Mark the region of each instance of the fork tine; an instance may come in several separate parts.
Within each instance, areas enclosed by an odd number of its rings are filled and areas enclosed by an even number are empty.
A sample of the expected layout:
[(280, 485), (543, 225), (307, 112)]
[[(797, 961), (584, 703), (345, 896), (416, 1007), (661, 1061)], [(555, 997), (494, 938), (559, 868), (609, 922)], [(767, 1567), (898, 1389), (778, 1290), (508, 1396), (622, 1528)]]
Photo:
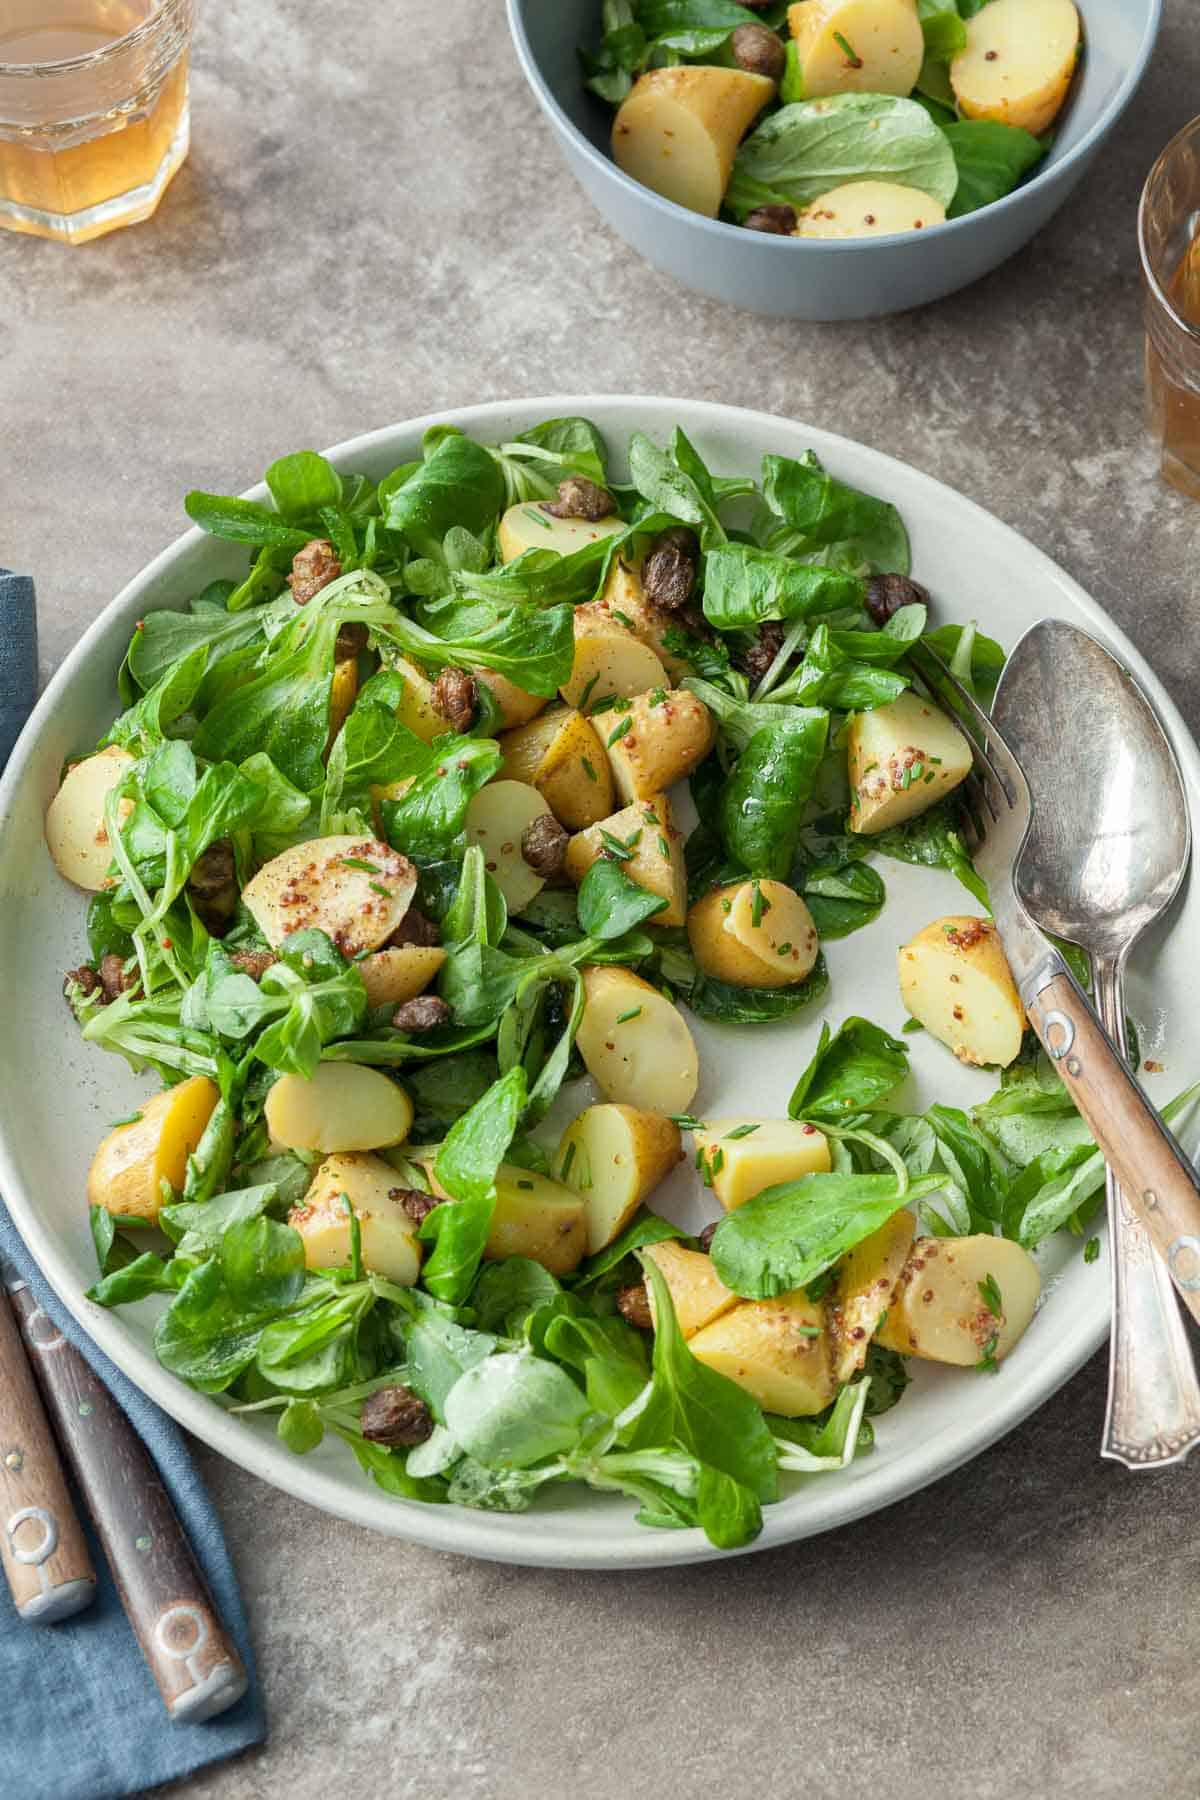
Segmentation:
[[(998, 817), (1000, 807), (1014, 805), (1027, 790), (1024, 776), (1016, 759), (990, 719), (937, 653), (922, 641), (910, 650), (910, 658), (940, 699), (949, 703), (955, 711), (971, 745), (976, 771), (990, 781), (992, 790), (984, 792), (994, 817)], [(923, 663), (931, 664), (935, 672), (932, 678)]]
[(989, 803), (983, 785), (973, 772), (960, 785), (958, 791), (961, 813), (976, 843), (982, 843), (990, 825), (994, 823), (997, 815)]

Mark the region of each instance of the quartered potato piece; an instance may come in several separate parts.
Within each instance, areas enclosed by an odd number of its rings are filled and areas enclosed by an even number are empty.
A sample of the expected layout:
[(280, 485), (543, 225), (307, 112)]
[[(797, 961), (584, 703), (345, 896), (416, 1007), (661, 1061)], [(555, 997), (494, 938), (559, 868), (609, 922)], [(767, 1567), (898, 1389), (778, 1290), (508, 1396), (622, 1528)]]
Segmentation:
[(706, 705), (688, 690), (658, 686), (594, 715), (595, 728), (605, 746), (617, 793), (625, 801), (644, 800), (665, 790), (688, 774), (706, 757), (715, 739), (715, 725)]
[(677, 1009), (655, 988), (625, 968), (614, 966), (588, 966), (583, 969), (586, 1004), (576, 1043), (586, 1067), (608, 1099), (621, 1104), (647, 1108), (668, 1115), (687, 1111), (699, 1081), (698, 1055), (690, 1031)]
[(777, 988), (797, 984), (806, 978), (815, 964), (819, 948), (816, 926), (803, 899), (783, 883), (765, 879), (731, 884), (712, 890), (693, 905), (687, 916), (688, 938), (700, 969), (714, 978), (736, 986)]
[(440, 947), (408, 944), (376, 951), (363, 958), (357, 966), (367, 992), (368, 1007), (375, 1008), (385, 1005), (397, 1006), (425, 991), (446, 960), (446, 951)]
[(587, 1244), (586, 1206), (582, 1197), (560, 1183), (507, 1162), (501, 1165), (496, 1177), (497, 1198), (484, 1253), (485, 1259), (498, 1260), (517, 1255), (537, 1262), (557, 1276), (570, 1274), (582, 1260)]
[(967, 45), (950, 62), (950, 80), (961, 112), (969, 119), (987, 119), (1025, 129), (1037, 137), (1051, 125), (1066, 97), (1076, 68), (1080, 41), (1080, 18), (1072, 0), (992, 0), (967, 22)]
[(504, 754), (503, 775), (532, 785), (541, 793), (556, 818), (569, 830), (576, 831), (606, 817), (612, 811), (614, 796), (612, 777), (602, 743), (584, 714), (570, 707), (555, 705), (530, 724), (505, 734), (500, 741)]
[(916, 1225), (912, 1214), (902, 1208), (866, 1239), (854, 1246), (844, 1259), (839, 1272), (836, 1300), (831, 1309), (831, 1328), (834, 1346), (834, 1374), (839, 1385), (851, 1380), (864, 1365), (871, 1338), (890, 1307), (913, 1245)]
[[(689, 1339), (722, 1314), (740, 1304), (739, 1297), (724, 1285), (716, 1273), (710, 1257), (701, 1252), (690, 1249), (674, 1240), (665, 1240), (646, 1248), (644, 1254), (656, 1263), (669, 1289), (679, 1327), (685, 1339)], [(648, 1281), (646, 1287), (651, 1318), (655, 1315), (654, 1288)]]
[(567, 704), (594, 715), (603, 703), (618, 697), (628, 697), (654, 688), (665, 688), (667, 680), (663, 664), (652, 650), (618, 624), (581, 616), (577, 613), (575, 620), (575, 650), (571, 676), (559, 691)]
[(1013, 1240), (982, 1234), (968, 1237), (923, 1237), (915, 1241), (883, 1324), (876, 1332), (876, 1342), (901, 1354), (971, 1367), (985, 1359), (1000, 1362), (1010, 1351), (1031, 1322), (1040, 1293), (1040, 1274), (1031, 1255)]
[[(45, 832), (47, 847), (59, 873), (84, 891), (97, 892), (113, 884), (108, 874), (113, 855), (105, 820), (105, 802), (108, 794), (134, 765), (135, 757), (115, 744), (73, 765), (67, 772), (45, 815)], [(122, 820), (134, 809), (132, 801), (126, 799), (119, 804)]]
[(649, 922), (664, 926), (678, 926), (684, 924), (687, 882), (681, 835), (675, 828), (669, 798), (665, 793), (655, 793), (646, 800), (627, 807), (572, 837), (567, 848), (566, 873), (578, 886), (591, 866), (607, 849), (605, 834), (628, 847), (630, 854), (621, 862), (622, 871), (636, 884), (668, 901), (668, 905)]
[(678, 682), (693, 672), (690, 661), (666, 648), (667, 634), (686, 629), (674, 615), (646, 598), (639, 566), (619, 555), (613, 559), (601, 598), (577, 608), (576, 618), (580, 625), (593, 622), (626, 630), (659, 657), (670, 681)]
[(679, 1128), (668, 1117), (627, 1105), (605, 1104), (588, 1107), (565, 1129), (553, 1160), (554, 1175), (583, 1197), (586, 1207), (589, 1254), (595, 1254), (616, 1238), (642, 1202), (683, 1157)]
[(879, 832), (924, 812), (959, 784), (971, 770), (971, 749), (965, 736), (944, 712), (914, 692), (907, 692), (889, 704), (852, 716), (847, 729), (848, 774), (851, 790), (849, 830), (864, 834)]
[(919, 189), (886, 181), (855, 181), (830, 190), (811, 201), (800, 210), (794, 236), (811, 239), (837, 239), (880, 236), (924, 228), (945, 221), (945, 208), (937, 199)]
[(767, 1411), (785, 1417), (808, 1416), (822, 1411), (837, 1393), (824, 1303), (810, 1300), (802, 1288), (769, 1300), (742, 1303), (727, 1311), (692, 1337), (689, 1346), (694, 1356), (747, 1391)]
[(846, 91), (908, 97), (916, 83), (925, 54), (923, 33), (915, 0), (801, 0), (788, 8), (788, 26), (796, 46), (805, 98), (818, 98)]
[(242, 899), (270, 945), (276, 949), (288, 935), (307, 928), (321, 929), (347, 958), (378, 947), (402, 922), (417, 887), (417, 871), (410, 861), (380, 840), (341, 835), (310, 840), (286, 850), (263, 866), (243, 889)]
[(352, 1237), (348, 1202), (358, 1220), (363, 1267), (402, 1287), (417, 1283), (423, 1253), (416, 1226), (403, 1207), (397, 1173), (381, 1158), (366, 1154), (339, 1154), (326, 1157), (319, 1165), (302, 1203), (291, 1211), (288, 1222), (303, 1239), (306, 1267), (319, 1270), (345, 1266), (351, 1261)]
[(817, 1128), (791, 1119), (754, 1120), (746, 1118), (729, 1118), (709, 1121), (694, 1130), (694, 1142), (703, 1162), (703, 1174), (723, 1208), (730, 1212), (767, 1188), (811, 1174), (830, 1172), (831, 1162), (828, 1140)]
[(97, 1148), (87, 1178), (88, 1205), (104, 1207), (109, 1213), (157, 1221), (161, 1206), (172, 1202), (175, 1193), (162, 1194), (163, 1180), (176, 1192), (184, 1185), (188, 1158), (196, 1149), (219, 1099), (219, 1089), (208, 1077), (195, 1076), (146, 1100), (135, 1119), (110, 1131)]
[(901, 997), (909, 1013), (966, 1064), (1008, 1066), (1019, 1054), (1025, 1025), (1024, 1010), (994, 924), (988, 919), (958, 915), (935, 920), (900, 950), (898, 962)]
[(624, 521), (615, 515), (597, 520), (574, 518), (557, 518), (547, 514), (536, 501), (524, 501), (509, 507), (498, 524), (498, 545), (502, 561), (508, 563), (531, 549), (548, 549), (564, 556), (573, 554), (598, 540), (626, 530)]
[(711, 66), (685, 65), (652, 70), (640, 76), (615, 116), (612, 134), (613, 159), (627, 175), (679, 205), (712, 218), (718, 214), (741, 138), (764, 106), (775, 97), (776, 84), (762, 75)]
[(272, 1140), (290, 1149), (326, 1152), (363, 1151), (399, 1144), (406, 1137), (413, 1118), (413, 1107), (405, 1090), (378, 1070), (358, 1064), (327, 1062), (319, 1064), (311, 1079), (292, 1073), (281, 1075), (267, 1092), (264, 1113)]
[(553, 815), (545, 799), (534, 787), (517, 780), (497, 779), (487, 784), (473, 796), (466, 813), (464, 828), (467, 843), (477, 843), (484, 853), (485, 865), (504, 896), (510, 915), (520, 913), (544, 888), (545, 880), (532, 869), (522, 855), (522, 835), (535, 819)]

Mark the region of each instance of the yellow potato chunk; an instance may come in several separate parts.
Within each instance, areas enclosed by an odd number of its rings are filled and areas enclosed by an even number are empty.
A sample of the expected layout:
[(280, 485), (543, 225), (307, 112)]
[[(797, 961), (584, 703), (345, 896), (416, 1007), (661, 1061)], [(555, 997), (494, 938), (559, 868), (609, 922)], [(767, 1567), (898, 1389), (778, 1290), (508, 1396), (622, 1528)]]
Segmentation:
[(769, 1300), (741, 1303), (697, 1332), (689, 1344), (693, 1356), (746, 1390), (766, 1411), (786, 1417), (806, 1416), (822, 1411), (836, 1392), (825, 1309), (821, 1301), (810, 1301), (802, 1288)]
[[(115, 744), (73, 765), (67, 772), (45, 815), (45, 833), (48, 850), (60, 874), (84, 891), (96, 892), (113, 885), (108, 873), (112, 859), (112, 849), (105, 820), (105, 802), (108, 794), (134, 765), (134, 757)], [(119, 803), (122, 821), (134, 809), (131, 800)]]
[(714, 978), (736, 986), (778, 988), (802, 982), (812, 970), (819, 950), (816, 926), (803, 899), (784, 883), (764, 879), (731, 884), (712, 890), (693, 905), (687, 916), (688, 938), (700, 969)]
[(671, 1118), (628, 1105), (602, 1104), (586, 1108), (564, 1131), (552, 1162), (556, 1177), (581, 1195), (585, 1201), (589, 1254), (595, 1254), (617, 1237), (646, 1197), (682, 1158), (680, 1131)]
[(396, 711), (396, 718), (424, 742), (429, 743), (450, 730), (449, 722), (434, 706), (432, 701), (433, 683), (414, 663), (389, 652), (387, 666), (404, 677), (404, 685)]
[(659, 793), (625, 808), (571, 838), (567, 848), (566, 873), (578, 886), (593, 863), (607, 850), (604, 833), (630, 848), (630, 855), (620, 864), (627, 877), (645, 890), (668, 901), (667, 907), (652, 917), (651, 923), (668, 927), (684, 924), (687, 882), (681, 835), (675, 828), (668, 795)]
[(971, 749), (965, 736), (944, 712), (914, 692), (907, 692), (889, 704), (852, 716), (847, 729), (848, 774), (851, 790), (849, 830), (871, 835), (922, 813), (960, 784), (971, 769)]
[(614, 796), (612, 776), (602, 744), (590, 722), (578, 710), (557, 704), (528, 725), (506, 733), (500, 741), (504, 754), (503, 775), (533, 785), (544, 798), (556, 818), (569, 830), (577, 831), (604, 818), (613, 810)]
[(508, 563), (531, 549), (552, 550), (563, 556), (571, 555), (602, 538), (625, 531), (625, 523), (616, 515), (593, 521), (575, 518), (556, 518), (544, 512), (538, 502), (526, 501), (512, 505), (502, 516), (498, 529), (498, 545), (502, 561)]
[(302, 1202), (290, 1212), (289, 1222), (303, 1238), (306, 1267), (317, 1270), (342, 1267), (351, 1262), (352, 1242), (349, 1202), (358, 1221), (363, 1268), (401, 1286), (414, 1285), (418, 1278), (423, 1253), (416, 1226), (399, 1200), (400, 1184), (395, 1170), (380, 1157), (366, 1154), (336, 1154), (323, 1159)]
[(921, 229), (945, 221), (945, 208), (938, 200), (921, 190), (896, 183), (870, 180), (843, 184), (815, 198), (800, 211), (793, 236), (814, 239), (840, 239), (881, 236)]
[(583, 969), (586, 1005), (576, 1043), (586, 1067), (608, 1100), (666, 1114), (685, 1113), (695, 1094), (699, 1078), (698, 1056), (689, 1028), (674, 1005), (655, 988), (625, 968), (614, 966), (588, 966)]
[(488, 1260), (501, 1260), (514, 1255), (538, 1262), (556, 1276), (568, 1275), (580, 1264), (587, 1247), (586, 1205), (582, 1196), (556, 1181), (517, 1166), (502, 1163), (496, 1177), (497, 1198), (484, 1254)]
[[(982, 1234), (963, 1238), (924, 1237), (916, 1239), (883, 1324), (876, 1333), (876, 1341), (900, 1354), (971, 1367), (987, 1357), (999, 1363), (1011, 1350), (1031, 1322), (1040, 1294), (1040, 1275), (1032, 1256), (1012, 1240)], [(983, 1289), (1000, 1312), (997, 1317)]]
[(834, 1374), (839, 1385), (851, 1380), (864, 1365), (871, 1338), (890, 1307), (910, 1253), (915, 1235), (915, 1222), (911, 1213), (902, 1208), (846, 1255), (839, 1272), (836, 1300), (831, 1310), (831, 1327), (834, 1346)]
[(767, 78), (739, 70), (705, 66), (685, 65), (652, 70), (640, 76), (615, 116), (612, 137), (613, 158), (623, 172), (669, 200), (711, 218), (718, 214), (740, 140), (763, 107), (775, 96), (775, 84)]
[(292, 1073), (281, 1075), (267, 1093), (264, 1112), (271, 1139), (290, 1149), (324, 1152), (363, 1151), (398, 1144), (406, 1137), (414, 1114), (408, 1095), (398, 1084), (378, 1070), (358, 1064), (327, 1062), (319, 1064), (311, 1079)]
[(575, 616), (581, 627), (594, 621), (605, 627), (615, 627), (626, 630), (655, 653), (662, 662), (669, 680), (675, 684), (694, 671), (688, 659), (666, 648), (668, 633), (686, 629), (671, 613), (649, 601), (645, 595), (639, 566), (619, 555), (614, 557), (601, 597), (578, 608)]
[(665, 670), (655, 652), (619, 625), (594, 618), (582, 618), (577, 614), (575, 620), (575, 646), (572, 673), (559, 692), (566, 703), (594, 715), (604, 702), (667, 686)]
[(289, 848), (260, 868), (243, 890), (242, 899), (270, 945), (276, 948), (288, 935), (310, 927), (324, 931), (346, 958), (378, 947), (401, 924), (417, 887), (417, 871), (412, 863), (381, 840), (342, 835), (313, 839)]
[(616, 706), (594, 714), (595, 729), (604, 743), (618, 796), (625, 801), (643, 800), (662, 792), (691, 772), (707, 755), (715, 739), (715, 725), (706, 705), (688, 690), (657, 686), (630, 699), (627, 706)]
[(967, 1065), (1007, 1067), (1019, 1054), (1025, 1025), (1024, 1010), (994, 924), (988, 919), (956, 915), (935, 920), (900, 950), (898, 960), (901, 997), (909, 1013)]
[(1052, 123), (1067, 95), (1076, 67), (1080, 41), (1080, 18), (1072, 0), (993, 0), (966, 23), (967, 44), (950, 63), (950, 79), (961, 113), (970, 119), (989, 119), (1040, 135)]
[(498, 709), (499, 715), (498, 730), (508, 730), (520, 727), (539, 715), (548, 704), (545, 697), (529, 693), (495, 671), (475, 668), (472, 673), (477, 684), (489, 691)]
[(440, 947), (408, 944), (378, 950), (363, 958), (357, 965), (366, 990), (369, 1007), (397, 1006), (425, 991), (446, 960), (446, 951)]
[(519, 913), (540, 893), (546, 882), (526, 862), (522, 853), (523, 833), (536, 819), (553, 815), (545, 799), (534, 787), (518, 780), (496, 779), (475, 793), (466, 812), (464, 828), (467, 843), (477, 843), (484, 853), (485, 865), (501, 890), (510, 914)]
[(162, 1194), (164, 1180), (176, 1192), (184, 1185), (188, 1158), (196, 1149), (220, 1096), (217, 1086), (206, 1077), (195, 1076), (146, 1100), (136, 1118), (111, 1130), (97, 1148), (87, 1178), (88, 1205), (103, 1207), (114, 1215), (134, 1216), (156, 1223), (161, 1206), (172, 1202), (175, 1193)]
[[(689, 1339), (721, 1315), (739, 1304), (739, 1297), (718, 1278), (709, 1256), (686, 1247), (674, 1240), (665, 1240), (647, 1248), (644, 1254), (656, 1263), (668, 1287), (680, 1329), (685, 1339)], [(654, 1288), (647, 1281), (646, 1288), (651, 1317), (655, 1317)]]
[(796, 46), (806, 99), (846, 92), (908, 96), (915, 85), (924, 59), (924, 40), (915, 0), (801, 0), (788, 8), (789, 29)]
[(358, 666), (356, 657), (349, 657), (337, 661), (334, 668), (331, 690), (329, 730), (324, 754), (327, 759), (335, 740), (354, 705), (358, 691)]
[(832, 1165), (827, 1138), (813, 1126), (789, 1119), (756, 1120), (745, 1118), (728, 1118), (709, 1121), (694, 1131), (695, 1146), (703, 1161), (703, 1174), (723, 1208), (730, 1212), (771, 1186), (815, 1173), (828, 1173)]

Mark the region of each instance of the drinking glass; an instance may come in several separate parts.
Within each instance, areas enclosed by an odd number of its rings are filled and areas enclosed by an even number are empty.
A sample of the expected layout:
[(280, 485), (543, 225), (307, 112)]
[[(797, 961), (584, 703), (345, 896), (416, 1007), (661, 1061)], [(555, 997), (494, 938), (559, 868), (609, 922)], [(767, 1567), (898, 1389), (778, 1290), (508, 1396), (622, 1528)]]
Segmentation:
[(187, 153), (189, 140), (188, 71), (194, 0), (0, 0), (0, 227), (76, 244), (150, 216)]
[(1138, 235), (1144, 283), (1146, 384), (1149, 428), (1159, 447), (1162, 478), (1192, 498), (1200, 498), (1200, 118), (1182, 129), (1163, 150), (1146, 181), (1139, 208)]

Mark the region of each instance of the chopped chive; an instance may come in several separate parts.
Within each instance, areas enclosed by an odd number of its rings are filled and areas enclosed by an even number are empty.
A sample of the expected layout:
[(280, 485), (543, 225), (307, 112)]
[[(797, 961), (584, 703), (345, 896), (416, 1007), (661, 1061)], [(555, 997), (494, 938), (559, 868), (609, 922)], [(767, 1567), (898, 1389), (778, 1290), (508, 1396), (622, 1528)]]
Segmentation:
[(592, 700), (588, 709), (589, 714), (593, 717), (598, 714), (614, 707), (617, 696), (606, 694)]
[(610, 616), (632, 632), (636, 629), (635, 624), (624, 611), (612, 608)]
[(863, 771), (864, 777), (877, 769), (879, 765), (877, 761), (873, 761), (865, 767)]
[(658, 837), (657, 842), (660, 853), (664, 858), (669, 858), (670, 854), (670, 847), (668, 842), (664, 836), (660, 834)]
[(985, 1278), (977, 1283), (977, 1289), (986, 1307), (993, 1317), (999, 1319), (1003, 1318), (1003, 1305), (1001, 1292), (993, 1275), (989, 1272)]
[(910, 1035), (923, 1031), (925, 1029), (922, 1023), (915, 1018), (911, 1018), (904, 1023), (901, 1029), (903, 1034)]
[(610, 704), (610, 709), (620, 714), (629, 713), (632, 708), (632, 700), (627, 696), (614, 696)]
[(615, 1023), (618, 1025), (631, 1021), (641, 1016), (643, 1008), (639, 1005), (616, 1016)]
[(840, 32), (834, 31), (832, 35), (835, 41), (845, 54), (850, 67), (858, 69), (863, 67), (863, 61), (857, 54), (845, 36)]
[(732, 903), (728, 898), (723, 898), (721, 902), (721, 908), (723, 912), (727, 914), (731, 912), (732, 908)]
[(667, 1115), (673, 1123), (681, 1130), (693, 1131), (699, 1129), (703, 1129), (703, 1121), (687, 1113)]
[(578, 704), (580, 711), (585, 709), (589, 698), (599, 679), (598, 670), (589, 680), (582, 691)]
[(995, 1352), (998, 1346), (998, 1334), (994, 1331), (983, 1346), (983, 1352), (975, 1367), (978, 1372), (994, 1373), (998, 1372), (998, 1364), (996, 1360)]
[(792, 1329), (795, 1335), (811, 1338), (819, 1337), (821, 1334), (821, 1328), (816, 1326), (807, 1325), (805, 1326), (793, 1326)]
[(725, 1134), (726, 1141), (738, 1140), (747, 1137), (759, 1129), (759, 1122), (745, 1123)]
[(942, 766), (942, 759), (939, 757), (930, 757), (929, 760), (933, 766)]
[(762, 895), (759, 882), (756, 878), (752, 884), (752, 927), (756, 929), (760, 926), (763, 917), (770, 909), (771, 901)]
[(601, 827), (600, 834), (601, 841), (612, 858), (622, 862), (628, 860), (632, 854), (632, 847)]
[(622, 718), (606, 740), (606, 747), (613, 747), (619, 739), (629, 732), (632, 726), (632, 719), (627, 716)]
[(781, 956), (786, 956), (790, 954), (792, 950), (792, 946), (790, 941), (777, 946), (777, 954)]
[(725, 1159), (723, 1151), (718, 1144), (713, 1150), (709, 1159), (709, 1167), (711, 1175), (715, 1177), (723, 1168)]
[(523, 510), (526, 516), (538, 524), (544, 529), (550, 532), (553, 528), (549, 521), (532, 507), (525, 507)]
[(344, 857), (339, 860), (342, 866), (372, 874), (379, 874), (379, 866), (372, 862), (362, 859), (351, 857)]
[(111, 1128), (115, 1129), (119, 1127), (133, 1124), (139, 1122), (143, 1119), (143, 1112), (139, 1110), (131, 1113), (121, 1118), (111, 1121)]
[(525, 1179), (519, 1179), (516, 1184), (519, 1190), (533, 1191), (534, 1185), (532, 1181)]
[(369, 881), (367, 884), (370, 890), (384, 898), (391, 899), (393, 896), (391, 890), (379, 883), (374, 881)]
[(343, 1192), (339, 1195), (349, 1219), (350, 1237), (350, 1271), (352, 1281), (357, 1282), (363, 1279), (363, 1268), (361, 1244), (361, 1228), (358, 1216), (347, 1194)]
[(591, 762), (586, 756), (581, 759), (583, 769), (588, 779), (594, 783), (598, 783), (598, 776)]
[(921, 760), (917, 760), (911, 766), (909, 772), (910, 780), (915, 781), (921, 778), (924, 773), (924, 765)]
[(659, 825), (660, 821), (656, 813), (650, 807), (646, 807), (643, 813), (643, 817), (646, 823), (653, 825)]
[(561, 1178), (566, 1181), (576, 1153), (576, 1145), (573, 1140), (568, 1146), (563, 1158), (560, 1171)]
[(1100, 1240), (1097, 1236), (1093, 1236), (1086, 1242), (1083, 1253), (1083, 1259), (1086, 1264), (1094, 1263), (1098, 1259), (1100, 1252)]
[(667, 693), (665, 689), (658, 687), (650, 691), (649, 702), (652, 707), (657, 707), (666, 703), (667, 697)]
[(924, 775), (923, 780), (924, 784), (928, 784), (934, 782), (936, 778), (935, 772), (931, 769)]

